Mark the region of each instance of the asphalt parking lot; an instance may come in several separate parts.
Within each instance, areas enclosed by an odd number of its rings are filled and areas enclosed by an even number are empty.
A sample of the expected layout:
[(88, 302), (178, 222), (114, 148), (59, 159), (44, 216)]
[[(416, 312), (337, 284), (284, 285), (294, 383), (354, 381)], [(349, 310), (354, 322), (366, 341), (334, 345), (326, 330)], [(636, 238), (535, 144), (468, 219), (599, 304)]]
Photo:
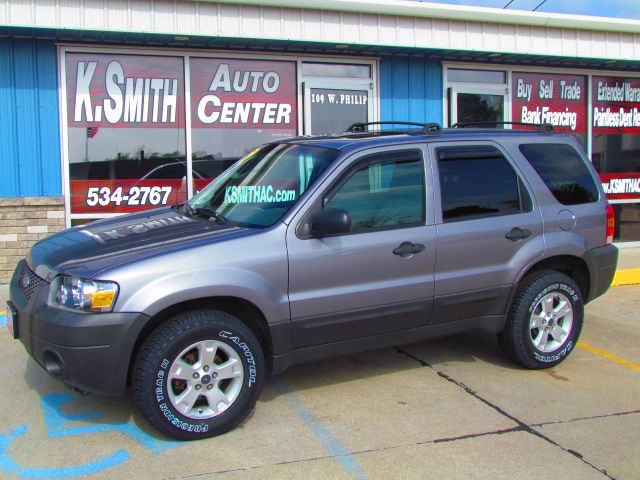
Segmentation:
[(556, 369), (528, 372), (508, 363), (502, 356), (492, 335), (473, 333), (299, 366), (269, 380), (253, 414), (236, 431), (205, 441), (183, 443), (161, 440), (136, 412), (131, 398), (81, 397), (50, 378), (26, 354), (21, 344), (10, 339), (5, 327), (0, 327), (0, 478), (179, 478), (356, 478), (581, 478), (640, 479), (640, 327), (637, 313), (640, 308), (640, 285), (616, 287), (587, 307), (587, 318), (580, 343), (570, 358)]

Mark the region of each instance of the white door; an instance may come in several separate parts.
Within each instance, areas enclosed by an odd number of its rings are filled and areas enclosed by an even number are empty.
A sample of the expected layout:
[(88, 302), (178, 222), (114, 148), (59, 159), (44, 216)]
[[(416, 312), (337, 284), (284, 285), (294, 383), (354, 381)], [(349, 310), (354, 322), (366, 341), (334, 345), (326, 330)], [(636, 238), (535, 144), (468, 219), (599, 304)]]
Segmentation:
[(506, 122), (510, 120), (507, 90), (502, 86), (494, 88), (483, 86), (473, 85), (468, 87), (458, 86), (450, 88), (449, 111), (450, 126), (460, 123), (477, 123), (479, 127), (483, 126), (490, 127), (494, 126), (499, 127), (501, 122)]

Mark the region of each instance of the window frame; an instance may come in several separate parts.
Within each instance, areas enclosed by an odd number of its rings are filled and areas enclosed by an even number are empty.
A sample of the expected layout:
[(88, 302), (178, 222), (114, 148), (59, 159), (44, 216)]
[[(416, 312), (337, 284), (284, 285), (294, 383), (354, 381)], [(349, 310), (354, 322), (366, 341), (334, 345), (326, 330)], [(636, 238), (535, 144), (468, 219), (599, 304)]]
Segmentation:
[[(466, 221), (482, 220), (515, 215), (527, 214), (533, 212), (536, 208), (536, 200), (531, 187), (517, 164), (506, 152), (501, 146), (493, 142), (487, 141), (465, 141), (463, 142), (439, 142), (430, 145), (430, 151), (433, 161), (433, 174), (435, 187), (434, 191), (435, 201), (435, 221), (439, 224), (451, 224)], [(462, 147), (490, 147), (496, 150), (515, 174), (516, 178), (521, 210), (516, 212), (490, 214), (472, 215), (445, 220), (443, 215), (442, 188), (440, 177), (440, 165), (439, 150), (444, 149), (452, 149)], [(523, 197), (523, 193), (527, 195), (529, 200), (529, 209), (525, 208), (527, 203)], [(494, 155), (484, 157), (486, 158), (497, 157)]]
[(330, 236), (334, 237), (356, 235), (424, 226), (429, 223), (429, 205), (427, 205), (428, 191), (430, 184), (427, 175), (427, 156), (425, 151), (417, 145), (411, 145), (404, 148), (384, 149), (377, 149), (373, 152), (368, 152), (349, 163), (347, 167), (337, 173), (327, 186), (318, 185), (317, 196), (296, 227), (296, 235), (300, 240), (315, 239), (311, 232), (311, 217), (324, 208), (326, 204), (355, 173), (372, 164), (379, 163), (382, 156), (387, 156), (386, 163), (397, 161), (404, 155), (408, 158), (414, 158), (406, 161), (419, 161), (421, 168), (422, 190), (421, 194), (422, 206), (422, 221), (408, 224), (402, 224), (349, 232)]

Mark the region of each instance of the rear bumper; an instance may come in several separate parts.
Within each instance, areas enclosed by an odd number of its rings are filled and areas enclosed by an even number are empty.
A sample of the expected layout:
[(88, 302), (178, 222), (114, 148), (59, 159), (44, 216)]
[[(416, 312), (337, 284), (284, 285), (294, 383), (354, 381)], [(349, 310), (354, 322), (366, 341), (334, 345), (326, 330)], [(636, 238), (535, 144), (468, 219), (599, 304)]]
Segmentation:
[(606, 292), (610, 286), (616, 271), (618, 258), (618, 248), (613, 245), (609, 245), (588, 250), (583, 258), (588, 267), (590, 276), (590, 289), (588, 298), (585, 300), (588, 302), (600, 296)]
[(10, 285), (10, 299), (17, 313), (17, 330), (21, 343), (38, 364), (56, 379), (79, 389), (100, 394), (115, 395), (123, 393), (126, 385), (129, 365), (134, 345), (139, 333), (149, 317), (139, 313), (111, 313), (89, 314), (72, 312), (50, 307), (46, 304), (49, 284), (42, 282), (39, 288), (27, 298), (18, 284), (17, 276), (15, 273)]

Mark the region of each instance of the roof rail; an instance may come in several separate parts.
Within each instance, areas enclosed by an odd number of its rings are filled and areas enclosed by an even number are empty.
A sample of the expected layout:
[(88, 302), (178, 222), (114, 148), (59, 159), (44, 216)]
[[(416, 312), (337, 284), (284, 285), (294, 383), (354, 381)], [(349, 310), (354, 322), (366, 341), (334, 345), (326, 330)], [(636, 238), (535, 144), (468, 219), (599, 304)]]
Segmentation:
[(517, 125), (524, 126), (535, 127), (538, 132), (555, 132), (556, 130), (552, 124), (546, 123), (539, 124), (520, 122), (492, 121), (479, 121), (477, 122), (460, 122), (455, 124), (450, 128), (472, 128), (477, 127), (481, 128), (484, 127), (491, 128), (491, 126)]
[[(382, 121), (378, 122), (357, 122), (348, 127), (347, 132), (350, 133), (362, 133), (368, 131), (368, 126), (383, 125), (399, 125), (420, 127), (422, 128), (415, 133), (430, 133), (442, 130), (441, 126), (437, 123), (421, 123), (401, 121)], [(402, 132), (406, 132), (406, 130)]]

